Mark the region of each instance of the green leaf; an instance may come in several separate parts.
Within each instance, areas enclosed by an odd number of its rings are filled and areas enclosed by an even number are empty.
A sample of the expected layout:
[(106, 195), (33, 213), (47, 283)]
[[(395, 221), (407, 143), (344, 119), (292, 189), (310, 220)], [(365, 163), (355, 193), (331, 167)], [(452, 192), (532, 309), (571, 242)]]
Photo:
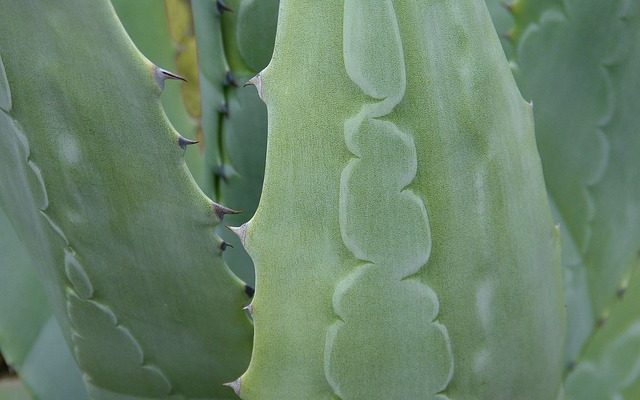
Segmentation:
[(248, 300), (243, 283), (229, 273), (221, 258), (221, 240), (213, 233), (225, 211), (203, 195), (187, 171), (178, 135), (168, 123), (159, 102), (161, 74), (133, 47), (108, 1), (87, 2), (74, 0), (61, 3), (34, 1), (4, 4), (5, 13), (0, 14), (0, 51), (9, 87), (0, 90), (0, 98), (10, 98), (12, 107), (0, 111), (0, 202), (39, 268), (51, 306), (85, 376), (91, 396), (102, 399), (166, 398), (170, 396), (205, 399), (234, 398), (231, 390), (222, 386), (247, 365), (251, 343), (251, 324), (241, 308)]
[(564, 315), (558, 236), (551, 219), (534, 139), (531, 109), (520, 97), (484, 3), (467, 1), (392, 2), (287, 0), (281, 2), (275, 52), (257, 85), (269, 109), (269, 130), (264, 189), (258, 210), (250, 222), (238, 231), (256, 265), (257, 289), (252, 305), (256, 339), (249, 369), (234, 385), (243, 399), (475, 399), (556, 399), (561, 386)]

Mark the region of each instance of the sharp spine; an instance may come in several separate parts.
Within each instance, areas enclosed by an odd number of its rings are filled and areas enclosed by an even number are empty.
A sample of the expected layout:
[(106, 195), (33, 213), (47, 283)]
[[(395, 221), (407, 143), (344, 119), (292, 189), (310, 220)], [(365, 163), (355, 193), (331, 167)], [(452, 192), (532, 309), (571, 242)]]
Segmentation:
[(226, 383), (223, 385), (232, 388), (237, 396), (240, 396), (241, 384), (241, 378), (238, 378), (238, 379), (232, 382)]
[(258, 95), (264, 102), (263, 93), (263, 86), (262, 77), (261, 73), (252, 78), (248, 81), (246, 82), (244, 86), (252, 85), (256, 87), (258, 94)]
[(186, 150), (187, 146), (199, 143), (199, 141), (195, 140), (193, 140), (180, 136), (178, 138), (178, 145), (184, 150)]
[(240, 211), (234, 210), (227, 207), (221, 205), (217, 203), (213, 202), (212, 206), (215, 213), (217, 217), (221, 220), (223, 220), (224, 216), (228, 214), (239, 214), (242, 212)]
[(154, 65), (153, 70), (154, 77), (157, 84), (162, 91), (165, 85), (165, 81), (168, 79), (175, 80), (179, 80), (185, 82), (187, 82), (186, 78), (168, 71), (159, 67)]
[(246, 223), (238, 227), (230, 227), (229, 225), (228, 229), (238, 236), (243, 246), (245, 245), (246, 235), (247, 231), (248, 223)]

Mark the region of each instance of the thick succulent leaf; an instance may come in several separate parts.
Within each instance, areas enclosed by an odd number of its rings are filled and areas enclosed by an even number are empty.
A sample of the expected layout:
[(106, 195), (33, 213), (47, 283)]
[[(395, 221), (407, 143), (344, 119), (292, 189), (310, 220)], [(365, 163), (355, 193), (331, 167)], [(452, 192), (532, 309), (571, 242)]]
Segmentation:
[(629, 287), (619, 291), (617, 302), (619, 303), (612, 312), (605, 324), (594, 336), (590, 341), (575, 367), (567, 376), (565, 388), (567, 400), (636, 400), (640, 383), (640, 312), (638, 308), (640, 301), (640, 266), (632, 278)]
[(179, 137), (166, 120), (159, 101), (163, 75), (136, 50), (119, 23), (108, 1), (85, 2), (78, 0), (54, 3), (34, 0), (16, 3), (2, 0), (0, 22), (0, 56), (4, 65), (0, 88), (0, 202), (39, 268), (53, 310), (80, 366), (92, 397), (104, 399), (161, 398), (232, 398), (232, 392), (221, 385), (245, 367), (250, 353), (251, 325), (241, 308), (247, 300), (243, 283), (229, 273), (221, 258), (221, 240), (213, 233), (225, 211), (203, 195), (187, 171)]
[(269, 131), (264, 190), (258, 210), (249, 223), (237, 230), (256, 264), (257, 290), (252, 305), (255, 329), (254, 350), (249, 370), (232, 385), (244, 399), (518, 399), (555, 399), (561, 386), (564, 315), (558, 238), (547, 203), (539, 157), (536, 150), (530, 106), (520, 96), (483, 1), (370, 1), (320, 2), (312, 0), (282, 0), (273, 61), (255, 82), (269, 109)]
[(31, 259), (24, 245), (18, 238), (4, 212), (0, 209), (0, 297), (0, 347), (7, 363), (17, 370), (24, 382), (38, 398), (45, 400), (80, 400), (88, 397), (78, 368), (65, 341), (59, 326), (53, 315), (43, 288)]
[(551, 200), (556, 210), (556, 218), (563, 230), (563, 252), (569, 321), (567, 345), (567, 363), (571, 365), (601, 319), (611, 312), (619, 286), (627, 278), (640, 250), (640, 174), (640, 136), (637, 128), (640, 123), (640, 110), (638, 98), (640, 59), (640, 2), (636, 0), (601, 1), (597, 0), (538, 1), (520, 0), (513, 9), (528, 14), (526, 22), (518, 16), (516, 30), (521, 32), (514, 57), (516, 77), (525, 98), (534, 102), (537, 139)]
[[(177, 71), (174, 45), (171, 37), (163, 3), (156, 0), (112, 0), (115, 9), (128, 34), (140, 50), (150, 61), (159, 66), (170, 71)], [(167, 85), (161, 99), (163, 107), (170, 121), (182, 136), (196, 140), (196, 125), (194, 121), (188, 114), (183, 103), (183, 99), (180, 95), (181, 88), (177, 85)], [(203, 185), (204, 176), (203, 157), (200, 152), (195, 150), (185, 153), (185, 159), (192, 174), (199, 184)], [(197, 81), (191, 85), (197, 88)], [(181, 84), (188, 85), (189, 81)]]
[[(262, 186), (266, 146), (267, 124), (266, 108), (254, 90), (238, 87), (251, 78), (266, 65), (270, 58), (273, 47), (279, 0), (230, 0), (223, 2), (225, 7), (233, 11), (225, 11), (220, 4), (209, 0), (194, 0), (192, 3), (198, 51), (202, 105), (202, 124), (206, 149), (205, 153), (209, 179), (212, 184), (211, 190), (215, 199), (244, 212), (240, 215), (230, 216), (228, 222), (235, 225), (243, 224), (254, 213), (258, 203)], [(235, 236), (226, 231), (219, 231), (225, 240), (233, 245), (233, 249), (225, 253), (225, 259), (238, 275), (249, 282), (253, 281), (253, 265)]]

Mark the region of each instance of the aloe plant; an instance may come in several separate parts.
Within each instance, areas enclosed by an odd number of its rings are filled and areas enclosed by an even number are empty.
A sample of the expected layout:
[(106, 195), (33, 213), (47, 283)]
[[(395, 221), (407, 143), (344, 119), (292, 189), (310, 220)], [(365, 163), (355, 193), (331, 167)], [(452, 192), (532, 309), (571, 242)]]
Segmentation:
[[(636, 399), (640, 394), (638, 240), (639, 196), (635, 99), (640, 1), (522, 0), (502, 6), (487, 0), (503, 39), (505, 58), (483, 1), (346, 1), (166, 0), (170, 34), (177, 47), (175, 66), (190, 82), (182, 85), (183, 101), (196, 126), (184, 117), (170, 72), (172, 51), (157, 3), (116, 3), (131, 36), (156, 66), (135, 50), (106, 1), (33, 2), (6, 3), (0, 24), (0, 203), (17, 232), (0, 216), (3, 250), (0, 260), (6, 297), (0, 298), (0, 348), (7, 355), (28, 351), (66, 363), (74, 356), (92, 399), (234, 399), (279, 399)], [(54, 395), (47, 382), (79, 382), (61, 366), (45, 380), (46, 363), (11, 360), (37, 398), (83, 398), (85, 389)], [(256, 263), (257, 295), (247, 308), (256, 328), (250, 364), (251, 322), (242, 310), (254, 290), (229, 272), (222, 257), (251, 284), (251, 262), (238, 255), (241, 240)], [(133, 14), (153, 8), (156, 41), (145, 43)], [(33, 346), (33, 332), (57, 322), (60, 330), (50, 346)], [(248, 224), (260, 194), (268, 112), (269, 129), (265, 181), (259, 206)], [(17, 298), (24, 298), (33, 319), (15, 322)], [(27, 395), (15, 382), (0, 383), (0, 394)], [(225, 235), (221, 222), (236, 225), (237, 243)], [(186, 157), (203, 190), (217, 202), (206, 198), (185, 167)], [(33, 287), (47, 295), (28, 296), (20, 287)], [(160, 107), (159, 99), (181, 135), (173, 131)], [(278, 39), (270, 57), (278, 6)], [(251, 81), (258, 90), (239, 87), (262, 69)], [(238, 217), (221, 203), (246, 212)], [(565, 334), (565, 300), (568, 306), (568, 329)]]

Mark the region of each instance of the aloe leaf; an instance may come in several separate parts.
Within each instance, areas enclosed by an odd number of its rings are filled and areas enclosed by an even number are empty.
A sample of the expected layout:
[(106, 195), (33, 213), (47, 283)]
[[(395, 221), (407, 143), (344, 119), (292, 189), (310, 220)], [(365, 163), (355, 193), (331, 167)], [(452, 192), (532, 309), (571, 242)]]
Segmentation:
[(636, 89), (640, 84), (637, 72), (640, 67), (640, 1), (541, 1), (519, 0), (512, 9), (516, 15), (516, 30), (522, 34), (517, 38), (514, 56), (516, 78), (525, 98), (534, 102), (538, 146), (541, 154), (547, 186), (557, 219), (563, 230), (563, 252), (569, 321), (567, 344), (567, 365), (573, 365), (596, 327), (601, 325), (616, 304), (616, 293), (637, 261), (640, 248), (640, 187), (638, 155), (640, 151), (640, 137), (636, 132), (640, 122)]
[[(262, 186), (266, 145), (267, 123), (265, 106), (254, 91), (240, 86), (266, 66), (272, 53), (278, 4), (278, 0), (241, 0), (225, 1), (193, 0), (192, 6), (198, 50), (202, 115), (202, 124), (205, 146), (205, 153), (211, 192), (216, 200), (244, 212), (240, 215), (230, 216), (227, 222), (237, 225), (244, 223), (254, 213), (259, 200)], [(253, 281), (253, 264), (235, 237), (225, 230), (219, 232), (234, 248), (225, 253), (225, 259), (238, 275), (249, 282)]]
[[(141, 52), (155, 64), (171, 71), (178, 71), (175, 58), (175, 50), (170, 33), (163, 3), (156, 0), (138, 0), (134, 1), (122, 0), (111, 0), (119, 18), (129, 35)], [(167, 85), (161, 99), (163, 107), (172, 125), (185, 137), (196, 140), (196, 125), (194, 120), (189, 116), (183, 103), (183, 99), (180, 95), (181, 88), (177, 85)], [(203, 185), (204, 175), (203, 158), (199, 151), (186, 152), (185, 159), (190, 171), (199, 185)], [(197, 87), (197, 81), (191, 85)], [(189, 82), (180, 84), (186, 86)]]
[(210, 201), (197, 187), (184, 164), (184, 141), (166, 121), (159, 99), (164, 78), (170, 76), (147, 61), (130, 42), (108, 1), (87, 2), (75, 0), (64, 2), (30, 1), (0, 5), (7, 11), (0, 16), (0, 56), (3, 67), (0, 76), (0, 203), (37, 264), (55, 315), (83, 373), (92, 397), (103, 399), (166, 398), (231, 399), (234, 393), (220, 385), (245, 368), (250, 354), (251, 324), (241, 308), (248, 301), (244, 284), (230, 273), (221, 259), (222, 242), (213, 231), (228, 210)]
[(7, 363), (17, 370), (23, 382), (31, 389), (36, 398), (58, 400), (75, 399), (79, 400), (87, 398), (86, 390), (81, 375), (49, 306), (44, 290), (31, 260), (24, 246), (17, 236), (4, 213), (0, 211), (0, 277), (0, 347)]
[(251, 305), (255, 329), (254, 351), (248, 371), (230, 385), (245, 399), (477, 399), (552, 399), (561, 389), (564, 312), (557, 230), (553, 227), (534, 139), (531, 108), (520, 96), (483, 1), (435, 1), (399, 2), (282, 0), (273, 59), (255, 82), (267, 105), (269, 117), (268, 149), (264, 188), (258, 210), (249, 223), (236, 229), (257, 266), (256, 296)]

